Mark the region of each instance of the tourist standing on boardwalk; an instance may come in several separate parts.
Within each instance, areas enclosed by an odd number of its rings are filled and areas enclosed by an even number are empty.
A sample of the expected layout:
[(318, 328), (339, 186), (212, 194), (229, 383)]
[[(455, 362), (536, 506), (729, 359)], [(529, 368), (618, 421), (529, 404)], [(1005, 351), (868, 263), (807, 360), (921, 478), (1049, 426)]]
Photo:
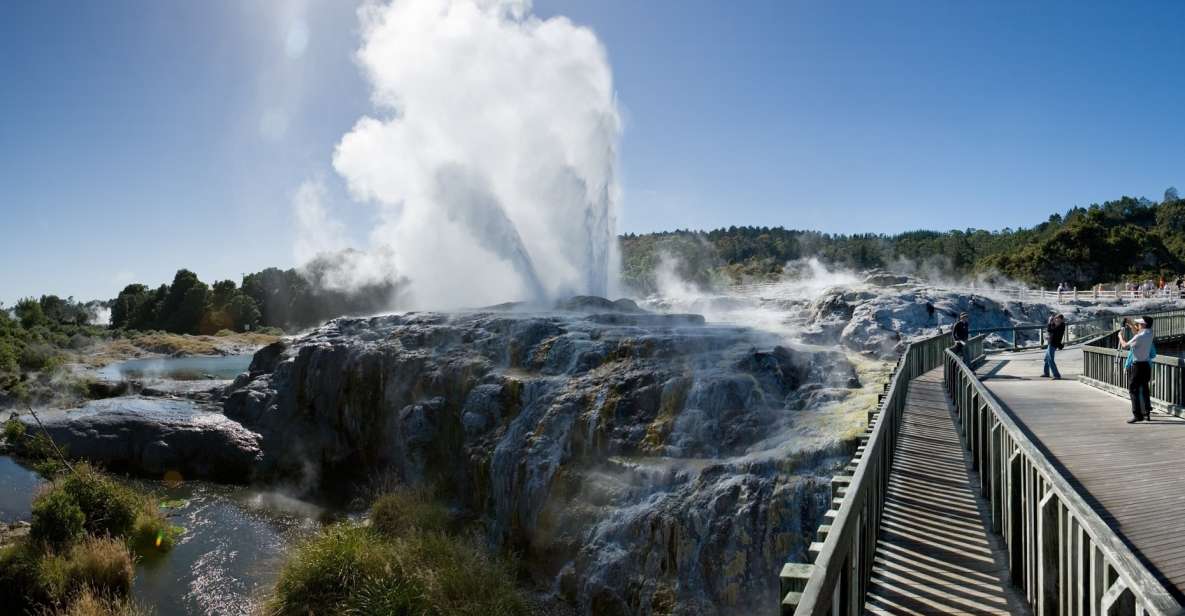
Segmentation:
[(969, 318), (968, 313), (964, 312), (960, 314), (958, 321), (954, 325), (952, 331), (955, 346), (966, 365), (971, 366), (971, 361), (969, 347)]
[(1155, 354), (1153, 343), (1152, 321), (1148, 316), (1133, 321), (1135, 335), (1129, 339), (1125, 337), (1121, 329), (1119, 336), (1120, 348), (1130, 349), (1126, 364), (1128, 368), (1129, 386), (1133, 417), (1128, 423), (1150, 420), (1151, 400), (1149, 383), (1151, 378), (1151, 360)]
[(1052, 373), (1053, 380), (1060, 380), (1061, 376), (1055, 362), (1055, 355), (1056, 351), (1064, 348), (1063, 340), (1066, 328), (1064, 316), (1059, 313), (1050, 317), (1047, 326), (1047, 347), (1045, 355), (1043, 370), (1043, 377), (1049, 377)]

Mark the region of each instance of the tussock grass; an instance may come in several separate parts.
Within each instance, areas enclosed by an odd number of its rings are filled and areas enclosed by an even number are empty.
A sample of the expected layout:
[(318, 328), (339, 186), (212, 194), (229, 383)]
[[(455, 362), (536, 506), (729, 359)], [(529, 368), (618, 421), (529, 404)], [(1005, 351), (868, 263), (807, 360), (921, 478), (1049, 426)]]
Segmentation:
[[(65, 549), (56, 550), (34, 541), (22, 541), (0, 550), (0, 602), (4, 613), (96, 614), (123, 614), (136, 612), (112, 611), (130, 607), (126, 600), (134, 575), (132, 555), (125, 544), (118, 539), (88, 537)], [(97, 608), (101, 605), (107, 612), (84, 611)]]
[(449, 518), (447, 510), (438, 503), (434, 502), (430, 493), (423, 489), (404, 488), (392, 491), (378, 497), (372, 505), (370, 518), (372, 526), (380, 533), (389, 537), (398, 537), (413, 531), (443, 531), (447, 529)]
[(84, 589), (69, 605), (64, 608), (50, 612), (54, 616), (148, 616), (154, 612), (136, 602), (124, 597), (106, 595), (89, 589)]
[(372, 510), (370, 526), (349, 522), (335, 524), (296, 548), (282, 570), (264, 613), (275, 616), (318, 614), (351, 614), (496, 616), (525, 614), (527, 608), (514, 582), (513, 566), (509, 561), (489, 552), (476, 537), (448, 533), (448, 512), (424, 490), (398, 490), (377, 498)]

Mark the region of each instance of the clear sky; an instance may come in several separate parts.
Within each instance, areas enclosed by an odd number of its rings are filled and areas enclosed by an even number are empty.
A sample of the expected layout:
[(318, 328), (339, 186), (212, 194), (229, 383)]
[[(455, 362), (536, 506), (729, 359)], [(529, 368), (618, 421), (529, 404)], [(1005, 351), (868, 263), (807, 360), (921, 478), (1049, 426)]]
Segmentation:
[[(1058, 211), (1127, 194), (1158, 199), (1168, 185), (1185, 185), (1185, 2), (1161, 3), (879, 2), (537, 0), (533, 10), (543, 18), (561, 14), (593, 29), (608, 50), (624, 120), (619, 170), (623, 192), (622, 232), (751, 224), (850, 232), (1030, 226)], [(371, 108), (368, 87), (352, 57), (360, 42), (355, 6), (346, 0), (161, 2), (112, 0), (100, 3), (3, 3), (0, 21), (0, 301), (49, 292), (86, 298), (111, 298), (128, 282), (164, 283), (182, 266), (210, 280), (293, 263), (293, 194), (307, 178), (323, 179), (328, 209), (359, 242), (373, 225), (373, 210), (351, 202), (331, 163), (334, 145)]]

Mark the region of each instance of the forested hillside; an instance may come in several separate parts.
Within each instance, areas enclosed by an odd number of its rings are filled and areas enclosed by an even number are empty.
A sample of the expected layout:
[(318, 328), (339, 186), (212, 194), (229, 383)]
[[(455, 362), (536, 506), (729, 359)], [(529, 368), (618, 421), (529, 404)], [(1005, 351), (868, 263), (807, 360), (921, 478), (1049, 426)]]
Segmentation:
[(954, 276), (973, 274), (1000, 276), (1047, 287), (1064, 281), (1080, 287), (1159, 275), (1174, 276), (1185, 271), (1185, 202), (1172, 187), (1160, 202), (1128, 197), (1087, 207), (1076, 207), (1063, 214), (1052, 214), (1047, 221), (1028, 229), (927, 231), (913, 231), (894, 235), (874, 234), (841, 235), (772, 227), (733, 227), (708, 231), (676, 231), (622, 236), (623, 276), (626, 285), (643, 292), (654, 291), (656, 274), (665, 263), (684, 279), (704, 285), (733, 283), (779, 275), (787, 261), (814, 256), (829, 265), (860, 269), (878, 267), (915, 267)]

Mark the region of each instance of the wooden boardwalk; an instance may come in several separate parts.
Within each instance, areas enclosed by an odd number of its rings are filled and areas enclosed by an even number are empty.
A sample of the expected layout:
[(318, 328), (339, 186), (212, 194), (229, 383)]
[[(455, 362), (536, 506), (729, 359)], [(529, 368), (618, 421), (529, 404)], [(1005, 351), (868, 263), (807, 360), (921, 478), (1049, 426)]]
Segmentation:
[(1154, 415), (1154, 422), (1131, 425), (1124, 423), (1131, 417), (1129, 401), (1074, 380), (1081, 371), (1081, 351), (1069, 348), (1058, 356), (1063, 379), (1057, 382), (1041, 378), (1041, 353), (1033, 351), (993, 355), (977, 372), (986, 387), (1055, 464), (1075, 488), (1178, 599), (1185, 599), (1185, 439), (1185, 421), (1164, 415)]
[(909, 389), (889, 485), (865, 612), (876, 614), (1030, 614), (1027, 605), (1008, 582), (1007, 558), (999, 538), (988, 534), (984, 508), (978, 494), (974, 476), (969, 473), (939, 368), (913, 380)]

